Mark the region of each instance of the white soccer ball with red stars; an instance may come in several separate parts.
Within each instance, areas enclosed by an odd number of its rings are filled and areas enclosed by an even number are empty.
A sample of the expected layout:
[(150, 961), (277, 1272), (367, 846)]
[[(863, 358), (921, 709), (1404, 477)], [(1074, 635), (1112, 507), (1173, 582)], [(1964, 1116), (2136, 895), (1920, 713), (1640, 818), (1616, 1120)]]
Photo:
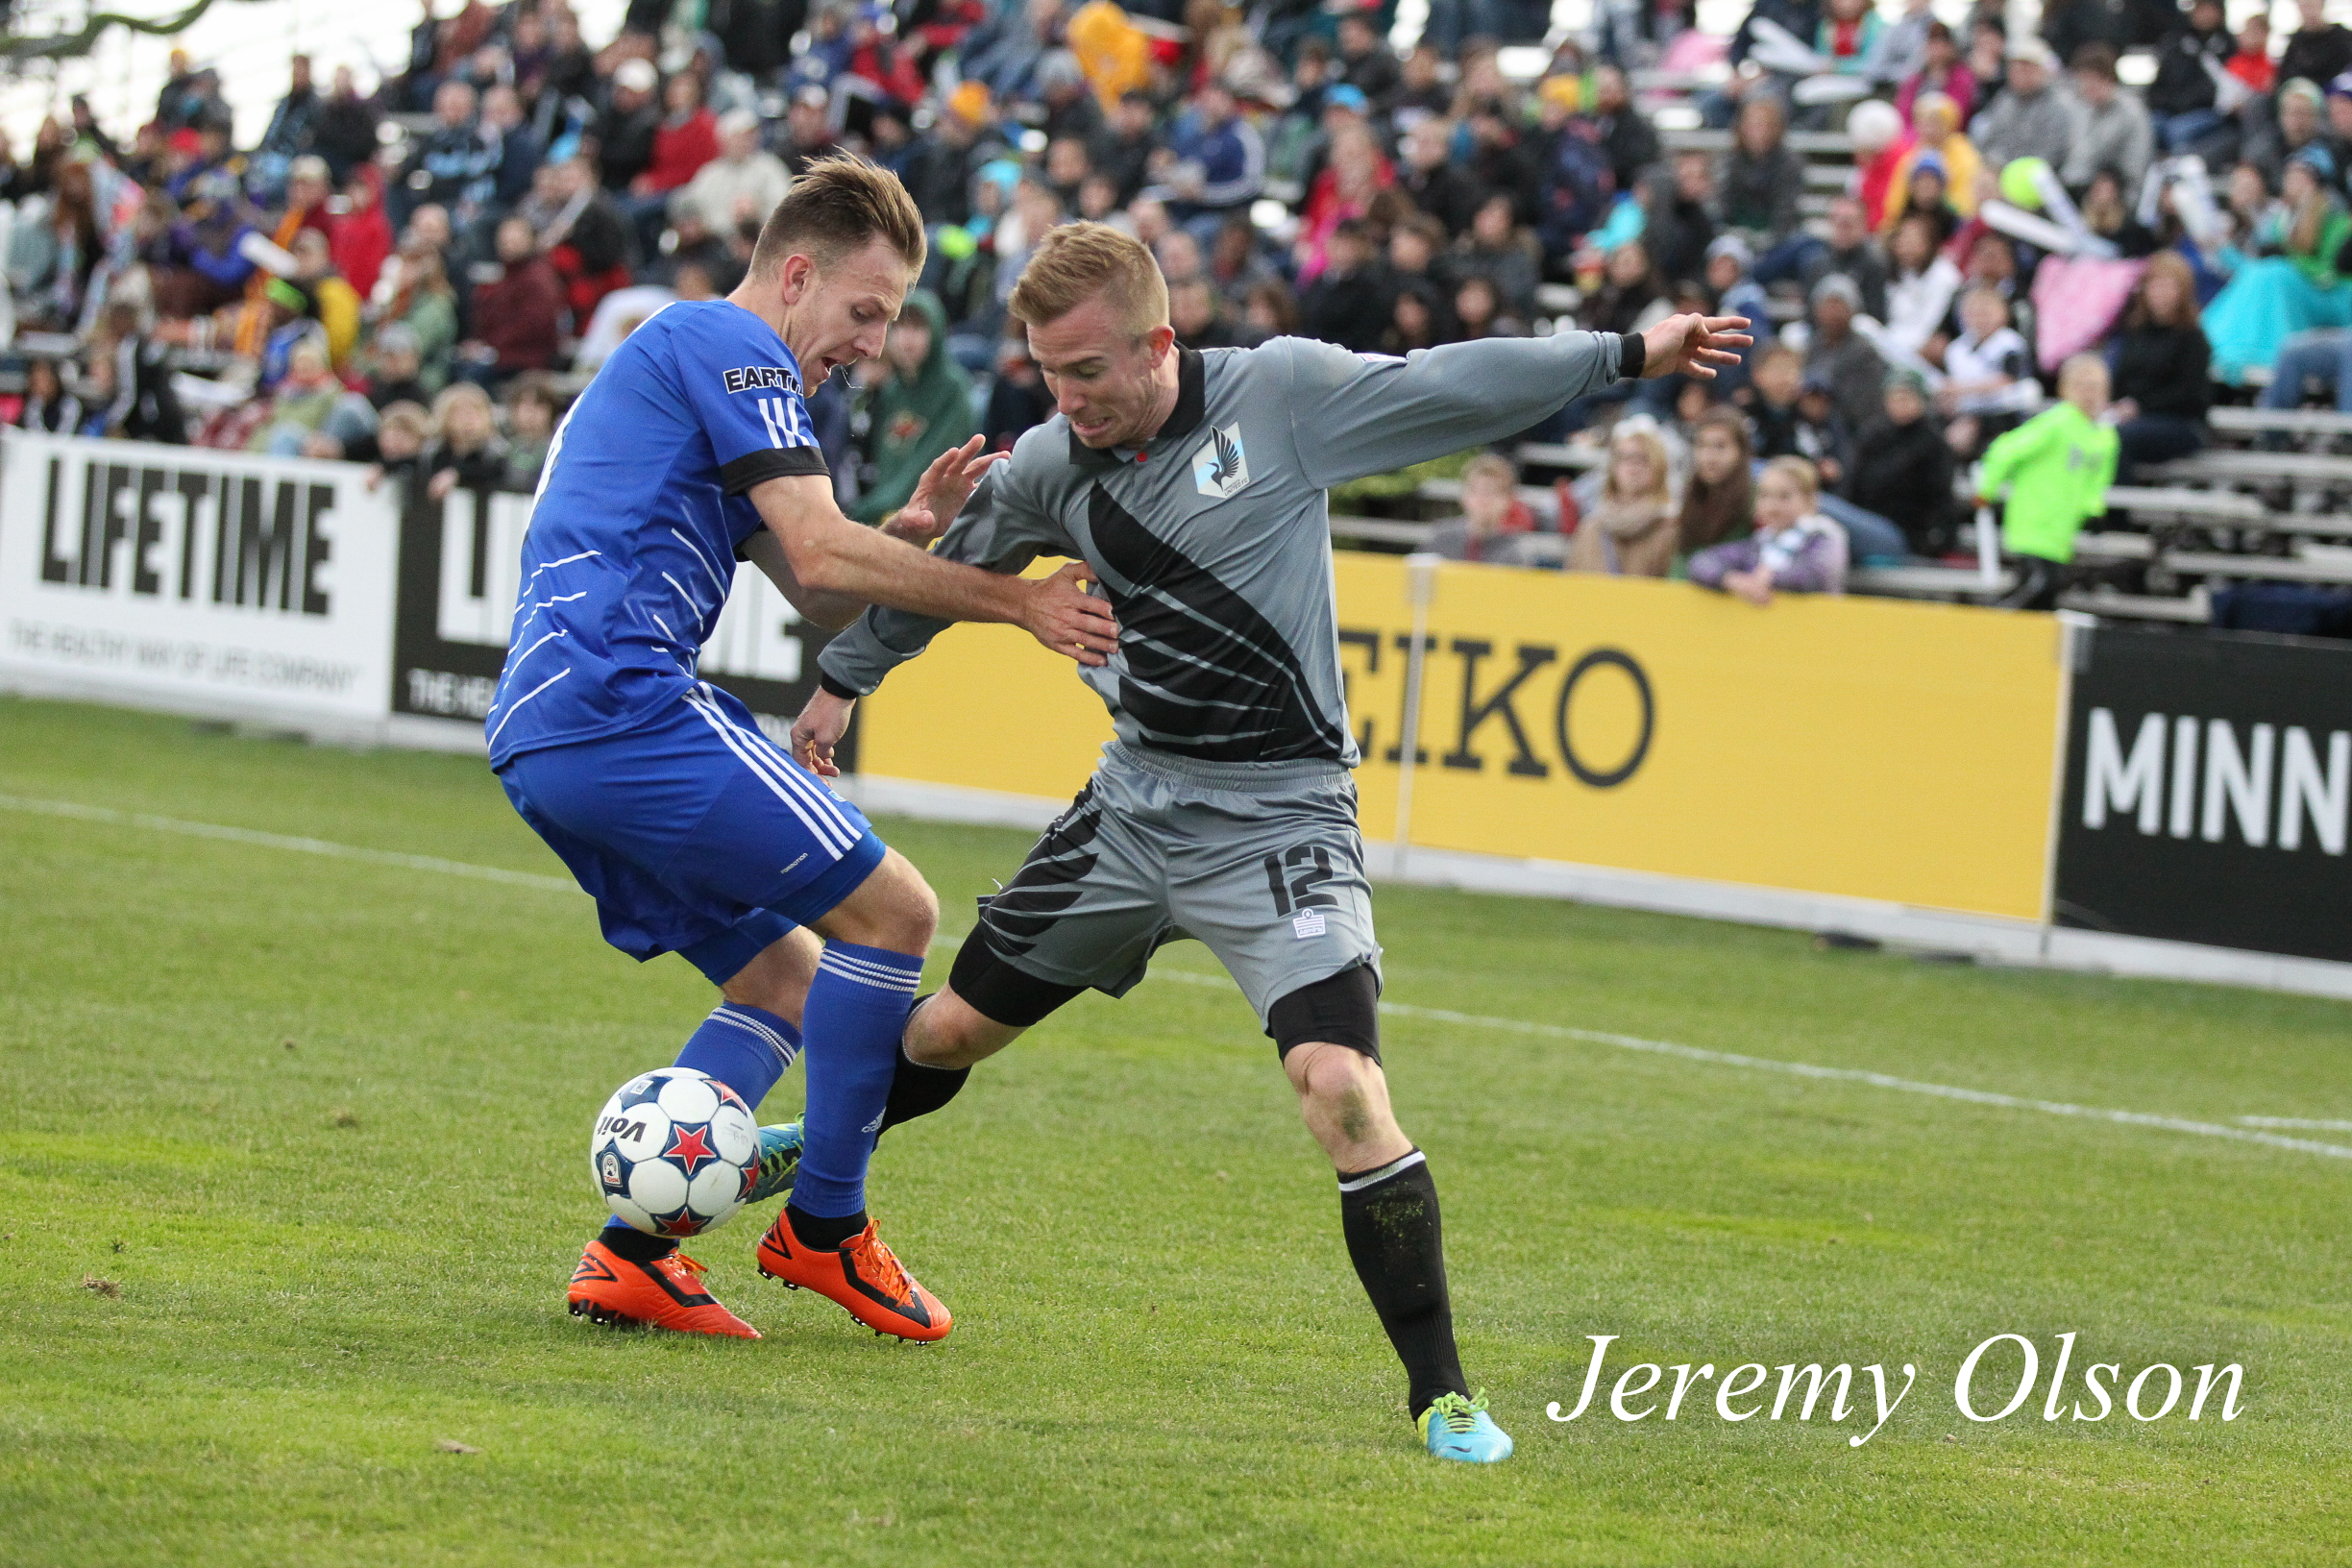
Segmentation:
[(737, 1213), (755, 1183), (760, 1143), (757, 1124), (748, 1106), (735, 1090), (697, 1069), (670, 1066), (632, 1078), (614, 1092), (596, 1120), (590, 1150), (591, 1172), (613, 1214), (640, 1232), (674, 1238), (697, 1236), (721, 1226)]

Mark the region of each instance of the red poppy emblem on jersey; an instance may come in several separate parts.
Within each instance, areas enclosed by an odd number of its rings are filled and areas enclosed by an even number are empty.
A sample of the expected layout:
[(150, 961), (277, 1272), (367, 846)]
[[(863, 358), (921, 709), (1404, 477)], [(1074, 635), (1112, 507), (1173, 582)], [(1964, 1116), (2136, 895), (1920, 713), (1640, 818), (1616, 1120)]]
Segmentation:
[(695, 1173), (698, 1164), (718, 1158), (709, 1143), (709, 1130), (705, 1125), (690, 1128), (674, 1128), (674, 1141), (664, 1155), (682, 1164), (690, 1177)]

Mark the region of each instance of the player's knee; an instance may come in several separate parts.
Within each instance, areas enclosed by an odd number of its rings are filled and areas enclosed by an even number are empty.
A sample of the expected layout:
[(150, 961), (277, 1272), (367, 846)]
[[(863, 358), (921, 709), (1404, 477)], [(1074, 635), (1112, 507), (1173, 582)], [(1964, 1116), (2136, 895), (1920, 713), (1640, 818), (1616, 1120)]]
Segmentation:
[(968, 1068), (1003, 1047), (1024, 1031), (985, 1017), (948, 987), (925, 1001), (910, 1022), (904, 1041), (906, 1055), (920, 1066), (946, 1068)]
[(729, 1002), (755, 1007), (786, 1018), (797, 1027), (821, 948), (813, 934), (797, 928), (760, 952), (749, 964), (720, 986), (723, 997)]
[(893, 849), (858, 888), (819, 923), (826, 938), (919, 956), (925, 953), (936, 933), (939, 909), (936, 894), (910, 863)]

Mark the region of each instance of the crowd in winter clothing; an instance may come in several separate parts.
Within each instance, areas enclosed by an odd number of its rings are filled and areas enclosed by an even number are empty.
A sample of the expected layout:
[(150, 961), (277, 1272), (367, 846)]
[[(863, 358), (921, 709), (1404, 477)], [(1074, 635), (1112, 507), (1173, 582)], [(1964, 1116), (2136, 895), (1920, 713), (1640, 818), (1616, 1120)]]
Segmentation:
[[(2088, 351), (2105, 358), (2121, 473), (2197, 450), (2215, 380), (2277, 363), (2267, 398), (2292, 404), (2315, 382), (2352, 408), (2352, 33), (2301, 0), (2301, 26), (2278, 39), (2250, 12), (2232, 33), (2219, 0), (2053, 0), (2031, 34), (1988, 3), (1953, 27), (1918, 0), (1763, 0), (1729, 40), (1694, 32), (1690, 0), (1609, 0), (1530, 78), (1505, 72), (1501, 44), (1546, 43), (1546, 5), (1435, 0), (1418, 42), (1396, 46), (1394, 5), (1239, 8), (1203, 0), (633, 0), (619, 36), (592, 46), (563, 0), (428, 0), (404, 69), (363, 91), (346, 68), (320, 86), (303, 59), (257, 143), (239, 148), (216, 74), (182, 57), (147, 123), (105, 128), (83, 101), (43, 126), (22, 163), (0, 151), (9, 303), (26, 380), (11, 418), (30, 427), (378, 463), (425, 484), (528, 487), (562, 406), (635, 325), (670, 300), (723, 296), (742, 277), (759, 224), (812, 159), (845, 151), (896, 170), (930, 222), (930, 259), (883, 356), (818, 389), (811, 408), (845, 509), (875, 522), (902, 503), (928, 459), (975, 431), (1001, 448), (1052, 410), (1007, 300), (1021, 264), (1047, 228), (1082, 217), (1129, 229), (1160, 257), (1181, 342), (1208, 350), (1302, 332), (1372, 354), (1570, 327), (1637, 332), (1678, 309), (1752, 317), (1757, 344), (1717, 381), (1651, 380), (1580, 399), (1528, 437), (1588, 445), (1591, 471), (1548, 507), (1528, 506), (1505, 460), (1457, 465), (1465, 502), (1435, 547), (1466, 559), (1836, 591), (1852, 567), (1946, 555), (1972, 509), (1954, 487), (2006, 435), (2056, 404), (2060, 364)], [(1678, 151), (1634, 88), (1635, 73), (1721, 63), (1730, 75), (1696, 104), (1728, 147)], [(1844, 131), (1855, 151), (1847, 189), (1812, 217), (1797, 131)], [(2119, 59), (2152, 50), (2149, 86), (2123, 86)]]

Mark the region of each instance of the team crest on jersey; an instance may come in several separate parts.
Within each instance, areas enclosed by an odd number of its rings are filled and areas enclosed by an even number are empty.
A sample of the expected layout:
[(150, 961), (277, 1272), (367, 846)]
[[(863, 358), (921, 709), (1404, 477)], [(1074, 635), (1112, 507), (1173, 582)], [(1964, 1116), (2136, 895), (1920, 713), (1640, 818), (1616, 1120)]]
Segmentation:
[(1231, 498), (1249, 483), (1250, 474), (1237, 422), (1220, 429), (1213, 427), (1210, 440), (1196, 452), (1192, 466), (1198, 491), (1203, 495), (1218, 501)]
[(723, 379), (725, 391), (731, 395), (747, 390), (777, 388), (797, 393), (801, 390), (798, 380), (790, 370), (776, 366), (749, 366), (723, 371)]

